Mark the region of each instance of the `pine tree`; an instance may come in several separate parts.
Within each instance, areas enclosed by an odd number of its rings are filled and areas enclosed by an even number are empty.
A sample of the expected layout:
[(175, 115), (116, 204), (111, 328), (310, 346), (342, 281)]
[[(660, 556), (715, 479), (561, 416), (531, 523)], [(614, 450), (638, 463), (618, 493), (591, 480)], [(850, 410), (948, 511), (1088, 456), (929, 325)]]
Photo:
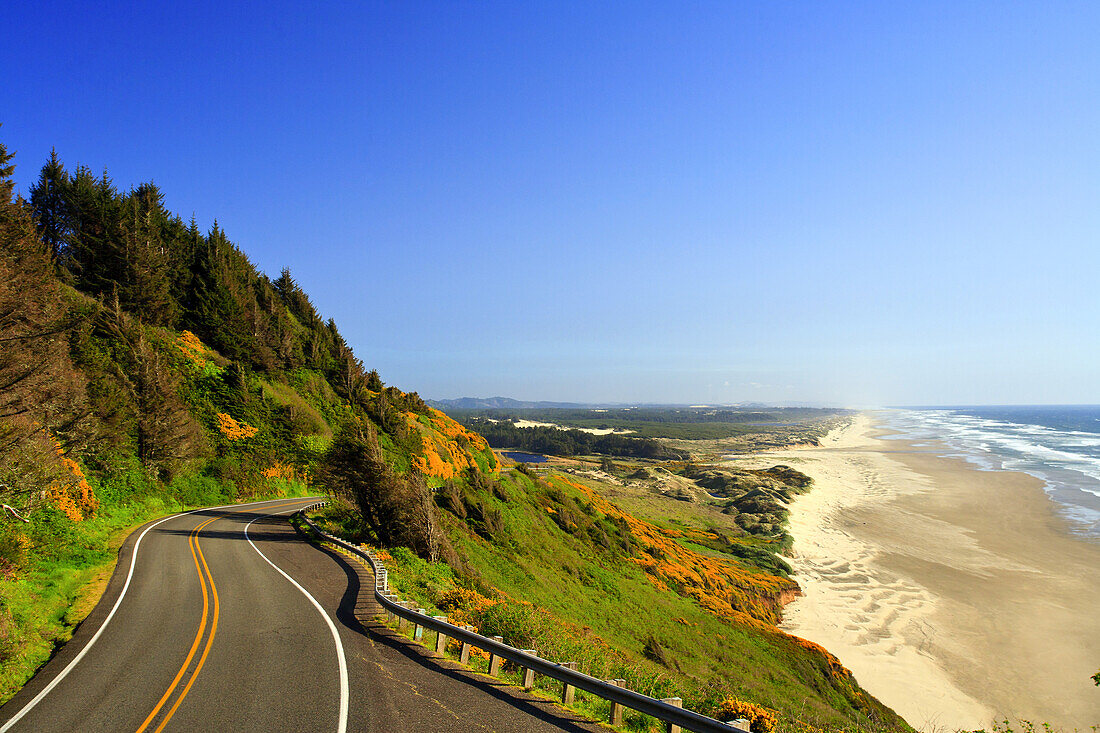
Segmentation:
[(69, 212), (69, 237), (68, 248), (71, 256), (66, 261), (75, 276), (79, 288), (92, 295), (110, 297), (124, 275), (124, 259), (121, 239), (122, 212), (119, 198), (112, 182), (105, 172), (97, 179), (86, 166), (78, 166), (69, 186), (66, 205)]
[(41, 238), (47, 246), (55, 261), (59, 260), (69, 235), (67, 199), (70, 182), (69, 175), (57, 155), (56, 149), (51, 149), (50, 158), (41, 170), (39, 180), (31, 189), (30, 201)]
[(164, 238), (171, 219), (162, 204), (163, 197), (154, 184), (148, 182), (132, 192), (124, 204), (126, 215), (120, 226), (121, 241), (119, 249), (122, 271), (116, 287), (121, 305), (144, 321), (155, 325), (170, 326), (175, 323), (178, 307), (172, 295), (171, 270), (171, 253)]
[(0, 142), (0, 203), (6, 204), (11, 201), (14, 188), (14, 182), (12, 178), (15, 168), (13, 163), (14, 153), (8, 153), (6, 147)]

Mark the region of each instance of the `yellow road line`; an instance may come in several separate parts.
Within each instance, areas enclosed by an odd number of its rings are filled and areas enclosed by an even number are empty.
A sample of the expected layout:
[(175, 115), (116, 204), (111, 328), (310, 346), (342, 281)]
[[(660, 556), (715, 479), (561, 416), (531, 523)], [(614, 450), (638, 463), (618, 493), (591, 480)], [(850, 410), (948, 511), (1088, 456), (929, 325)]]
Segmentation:
[(217, 630), (219, 615), (219, 601), (216, 587), (204, 556), (198, 543), (198, 533), (195, 533), (194, 548), (202, 562), (203, 569), (210, 582), (214, 605), (211, 629), (202, 654), (186, 685), (183, 689), (176, 701), (163, 720), (157, 728), (155, 733), (160, 733), (171, 718), (189, 692), (204, 664), (208, 655)]
[[(206, 582), (210, 584), (210, 595), (213, 599), (213, 609), (210, 632), (205, 646), (197, 664), (180, 694), (154, 733), (160, 733), (172, 717), (193, 685), (207, 658), (217, 629), (220, 612), (220, 603), (215, 583), (198, 541), (199, 534), (205, 527), (218, 519), (224, 518), (224, 515), (209, 519), (198, 526), (189, 534), (189, 545), (199, 578), (203, 596), (203, 610), (199, 629), (186, 659), (170, 685), (155, 707), (135, 733), (142, 733), (147, 728), (176, 688), (191, 662), (205, 631), (209, 606)], [(300, 500), (264, 508), (275, 509), (293, 505), (302, 501)]]
[(188, 542), (200, 581), (203, 599), (203, 608), (200, 624), (193, 643), (183, 664), (172, 681), (169, 687), (148, 716), (135, 733), (142, 733), (150, 724), (179, 683), (191, 662), (205, 632), (209, 608), (207, 587), (200, 563), (195, 551), (195, 538), (200, 530), (217, 519), (217, 516), (202, 523), (189, 534)]

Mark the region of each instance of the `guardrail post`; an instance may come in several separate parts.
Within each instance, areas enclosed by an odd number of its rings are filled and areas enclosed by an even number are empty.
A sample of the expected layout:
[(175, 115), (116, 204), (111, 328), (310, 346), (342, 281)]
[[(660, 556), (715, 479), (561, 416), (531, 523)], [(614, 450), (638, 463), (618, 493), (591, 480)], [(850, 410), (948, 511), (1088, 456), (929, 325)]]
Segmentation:
[[(523, 687), (526, 691), (532, 689), (534, 685), (535, 673), (534, 669), (528, 667), (524, 667), (523, 682)], [(524, 649), (522, 651), (533, 656), (537, 656), (539, 652), (535, 649)]]
[[(443, 632), (437, 632), (435, 648), (435, 653), (442, 655), (445, 653), (446, 642), (448, 637)], [(433, 616), (433, 619), (444, 622), (448, 622), (448, 617), (444, 615), (442, 616)]]
[[(623, 705), (613, 701), (611, 702), (610, 723), (613, 726), (620, 726), (623, 722)], [(611, 679), (606, 682), (620, 688), (625, 688), (625, 679)]]
[[(414, 628), (413, 639), (417, 641), (421, 641), (423, 636), (424, 628), (421, 624), (415, 622)], [(425, 609), (422, 608), (418, 608), (417, 611), (420, 615), (425, 613)]]
[[(665, 728), (666, 733), (681, 733), (681, 726), (666, 721)], [(662, 701), (678, 708), (682, 708), (682, 699), (678, 697), (668, 698), (662, 699)]]
[[(497, 676), (499, 673), (501, 662), (501, 657), (491, 651), (490, 658), (489, 669), (488, 674), (491, 676)], [(490, 638), (499, 643), (503, 643), (503, 636), (495, 636)]]
[[(563, 682), (563, 686), (561, 700), (564, 705), (569, 705), (573, 703), (575, 695), (575, 688), (567, 682)], [(577, 670), (577, 662), (565, 662), (558, 665), (573, 670)]]
[[(468, 664), (471, 650), (471, 646), (467, 641), (462, 641), (459, 661), (463, 664)], [(463, 626), (465, 630), (473, 632), (475, 629), (471, 626)]]
[(726, 722), (735, 730), (744, 733), (750, 733), (751, 722), (747, 719), (741, 718)]
[[(407, 628), (408, 624), (408, 619), (403, 616), (399, 615), (398, 618), (398, 630), (403, 632)], [(407, 602), (402, 602), (398, 605), (405, 609), (408, 609), (411, 603)]]

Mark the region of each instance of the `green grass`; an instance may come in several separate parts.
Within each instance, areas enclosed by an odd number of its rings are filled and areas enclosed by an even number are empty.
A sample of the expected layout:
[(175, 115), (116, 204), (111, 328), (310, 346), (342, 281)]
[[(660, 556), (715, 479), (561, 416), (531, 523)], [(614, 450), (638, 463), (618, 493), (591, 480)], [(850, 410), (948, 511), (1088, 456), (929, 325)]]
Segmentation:
[[(619, 551), (599, 544), (578, 527), (603, 526), (583, 496), (571, 489), (552, 488), (516, 471), (505, 473), (499, 491), (481, 497), (489, 507), (502, 513), (504, 530), (488, 541), (451, 515), (444, 514), (447, 533), (470, 572), (457, 574), (445, 565), (427, 563), (403, 550), (393, 551), (391, 582), (398, 592), (435, 613), (448, 613), (439, 606), (448, 587), (462, 586), (499, 601), (488, 610), (472, 614), (483, 635), (502, 635), (509, 644), (537, 648), (542, 656), (553, 661), (577, 661), (584, 672), (600, 678), (625, 678), (630, 688), (657, 697), (682, 697), (686, 707), (709, 714), (727, 694), (781, 711), (783, 730), (796, 730), (796, 719), (827, 730), (909, 731), (902, 721), (842, 678), (831, 673), (825, 656), (772, 629), (721, 619), (675, 591), (659, 589)], [(545, 507), (574, 512), (578, 520), (572, 533), (562, 529)], [(644, 650), (653, 642), (662, 649), (667, 666), (647, 657)], [(603, 702), (592, 702), (592, 715), (602, 715)]]

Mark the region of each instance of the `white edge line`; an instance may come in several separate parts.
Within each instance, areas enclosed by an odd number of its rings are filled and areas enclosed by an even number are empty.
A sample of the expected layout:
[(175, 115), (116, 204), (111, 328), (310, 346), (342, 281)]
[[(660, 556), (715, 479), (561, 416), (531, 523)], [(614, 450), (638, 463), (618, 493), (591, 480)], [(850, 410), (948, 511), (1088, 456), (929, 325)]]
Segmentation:
[(264, 518), (298, 510), (289, 510), (268, 515), (254, 519), (246, 525), (244, 532), (245, 537), (253, 548), (262, 558), (301, 592), (314, 606), (324, 619), (332, 635), (336, 647), (340, 679), (340, 702), (338, 724), (337, 729), (338, 733), (346, 733), (349, 704), (349, 686), (347, 666), (344, 652), (337, 628), (327, 613), (318, 601), (301, 585), (269, 559), (256, 545), (248, 535), (248, 529), (254, 522)]
[[(94, 635), (71, 662), (44, 688), (27, 704), (0, 728), (0, 733), (5, 733), (40, 702), (49, 693), (53, 690), (82, 659), (93, 646), (106, 628), (120, 606), (125, 596), (131, 581), (136, 564), (139, 548), (142, 540), (148, 532), (160, 524), (172, 519), (203, 511), (244, 506), (250, 503), (244, 503), (201, 508), (168, 516), (153, 523), (142, 532), (135, 544), (131, 558), (131, 563), (124, 585), (116, 602)], [(275, 499), (252, 503), (266, 503)]]

